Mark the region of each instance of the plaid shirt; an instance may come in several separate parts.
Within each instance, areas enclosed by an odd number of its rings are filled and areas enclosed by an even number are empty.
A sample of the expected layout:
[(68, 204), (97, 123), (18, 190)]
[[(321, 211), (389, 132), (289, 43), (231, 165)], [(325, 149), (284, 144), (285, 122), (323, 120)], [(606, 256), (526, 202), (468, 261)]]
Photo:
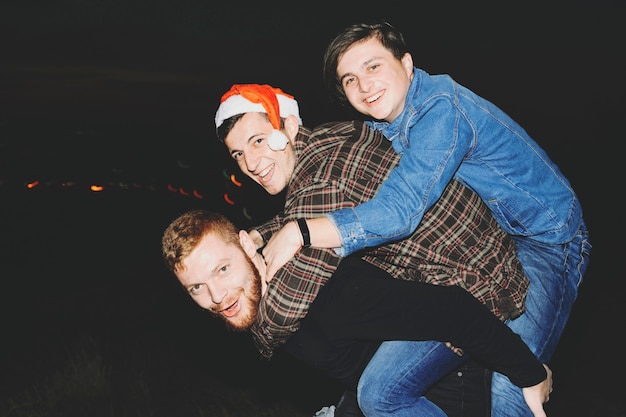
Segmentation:
[[(524, 312), (524, 301), (529, 285), (517, 256), (514, 242), (499, 226), (479, 196), (456, 181), (451, 181), (436, 204), (426, 213), (418, 229), (404, 240), (365, 250), (355, 255), (383, 269), (396, 278), (422, 281), (439, 285), (457, 285), (466, 289), (502, 319), (515, 318)], [(302, 127), (296, 139), (297, 164), (288, 188), (284, 211), (257, 228), (266, 241), (287, 222), (303, 217), (310, 218), (319, 217), (330, 211), (357, 205), (372, 198), (393, 167), (399, 162), (401, 156), (395, 152), (387, 139), (360, 121), (323, 124), (313, 131)], [(332, 275), (341, 259), (333, 250), (310, 247), (301, 250), (295, 257), (277, 272), (262, 300), (256, 322), (251, 329), (255, 344), (263, 356), (269, 358), (275, 348), (283, 344), (298, 328), (299, 322), (305, 315), (320, 289)]]

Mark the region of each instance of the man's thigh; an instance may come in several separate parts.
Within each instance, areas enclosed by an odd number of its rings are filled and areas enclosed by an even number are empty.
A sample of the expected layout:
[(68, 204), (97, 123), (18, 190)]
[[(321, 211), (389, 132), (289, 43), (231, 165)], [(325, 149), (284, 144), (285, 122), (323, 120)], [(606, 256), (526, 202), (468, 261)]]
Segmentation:
[[(382, 343), (362, 374), (359, 381), (358, 400), (362, 408), (381, 413), (387, 411), (399, 409), (419, 415), (438, 415), (434, 408), (433, 402), (424, 394), (437, 383), (443, 384), (442, 380), (450, 373), (469, 360), (467, 356), (460, 357), (443, 343), (432, 341), (413, 342), (409, 341), (388, 341)], [(446, 404), (451, 404), (462, 399), (452, 383), (455, 379), (451, 378), (446, 385), (447, 389), (437, 391), (438, 399)], [(457, 408), (462, 407), (460, 403)]]

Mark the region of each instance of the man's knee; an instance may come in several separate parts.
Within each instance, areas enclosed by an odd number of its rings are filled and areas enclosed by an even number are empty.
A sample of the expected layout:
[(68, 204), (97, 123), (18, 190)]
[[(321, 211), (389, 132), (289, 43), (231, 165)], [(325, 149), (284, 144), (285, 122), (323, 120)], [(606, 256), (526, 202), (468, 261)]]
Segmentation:
[(532, 417), (533, 414), (528, 407), (523, 396), (522, 389), (516, 386), (505, 376), (494, 372), (492, 384), (492, 417), (508, 417), (513, 415), (517, 417)]
[(372, 414), (380, 412), (381, 408), (382, 396), (376, 384), (367, 383), (363, 383), (360, 381), (358, 389), (358, 404), (360, 408), (364, 414)]

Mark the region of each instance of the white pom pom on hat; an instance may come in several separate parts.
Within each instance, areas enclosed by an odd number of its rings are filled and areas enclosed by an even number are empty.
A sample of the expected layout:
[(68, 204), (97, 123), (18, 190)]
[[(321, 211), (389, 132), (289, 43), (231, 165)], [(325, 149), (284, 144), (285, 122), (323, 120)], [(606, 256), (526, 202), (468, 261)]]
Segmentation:
[(280, 118), (284, 118), (291, 115), (296, 116), (300, 125), (303, 125), (299, 112), (297, 101), (291, 95), (284, 93), (281, 89), (272, 87), (266, 84), (234, 84), (229, 91), (224, 94), (221, 98), (219, 106), (215, 116), (215, 124), (217, 129), (227, 119), (236, 115), (251, 112), (259, 112), (268, 114), (269, 119), (272, 125), (276, 130), (280, 130)]
[(281, 151), (285, 149), (289, 141), (288, 137), (280, 130), (274, 129), (267, 138), (267, 143), (270, 148), (274, 151)]

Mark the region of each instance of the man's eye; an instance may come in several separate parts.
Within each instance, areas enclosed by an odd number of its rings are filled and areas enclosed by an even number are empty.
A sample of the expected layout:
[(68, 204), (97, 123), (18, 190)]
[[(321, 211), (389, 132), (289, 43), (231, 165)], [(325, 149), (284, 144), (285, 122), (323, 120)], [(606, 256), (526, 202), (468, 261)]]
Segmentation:
[(256, 138), (254, 143), (256, 144), (254, 145), (259, 145), (263, 143), (265, 139), (266, 138), (261, 137), (257, 137), (259, 138)]
[(235, 152), (231, 154), (233, 158), (233, 159), (238, 160), (242, 158), (243, 154), (243, 152)]
[(203, 289), (204, 285), (205, 284), (197, 284), (188, 288), (188, 292), (193, 295), (197, 295), (201, 293)]

